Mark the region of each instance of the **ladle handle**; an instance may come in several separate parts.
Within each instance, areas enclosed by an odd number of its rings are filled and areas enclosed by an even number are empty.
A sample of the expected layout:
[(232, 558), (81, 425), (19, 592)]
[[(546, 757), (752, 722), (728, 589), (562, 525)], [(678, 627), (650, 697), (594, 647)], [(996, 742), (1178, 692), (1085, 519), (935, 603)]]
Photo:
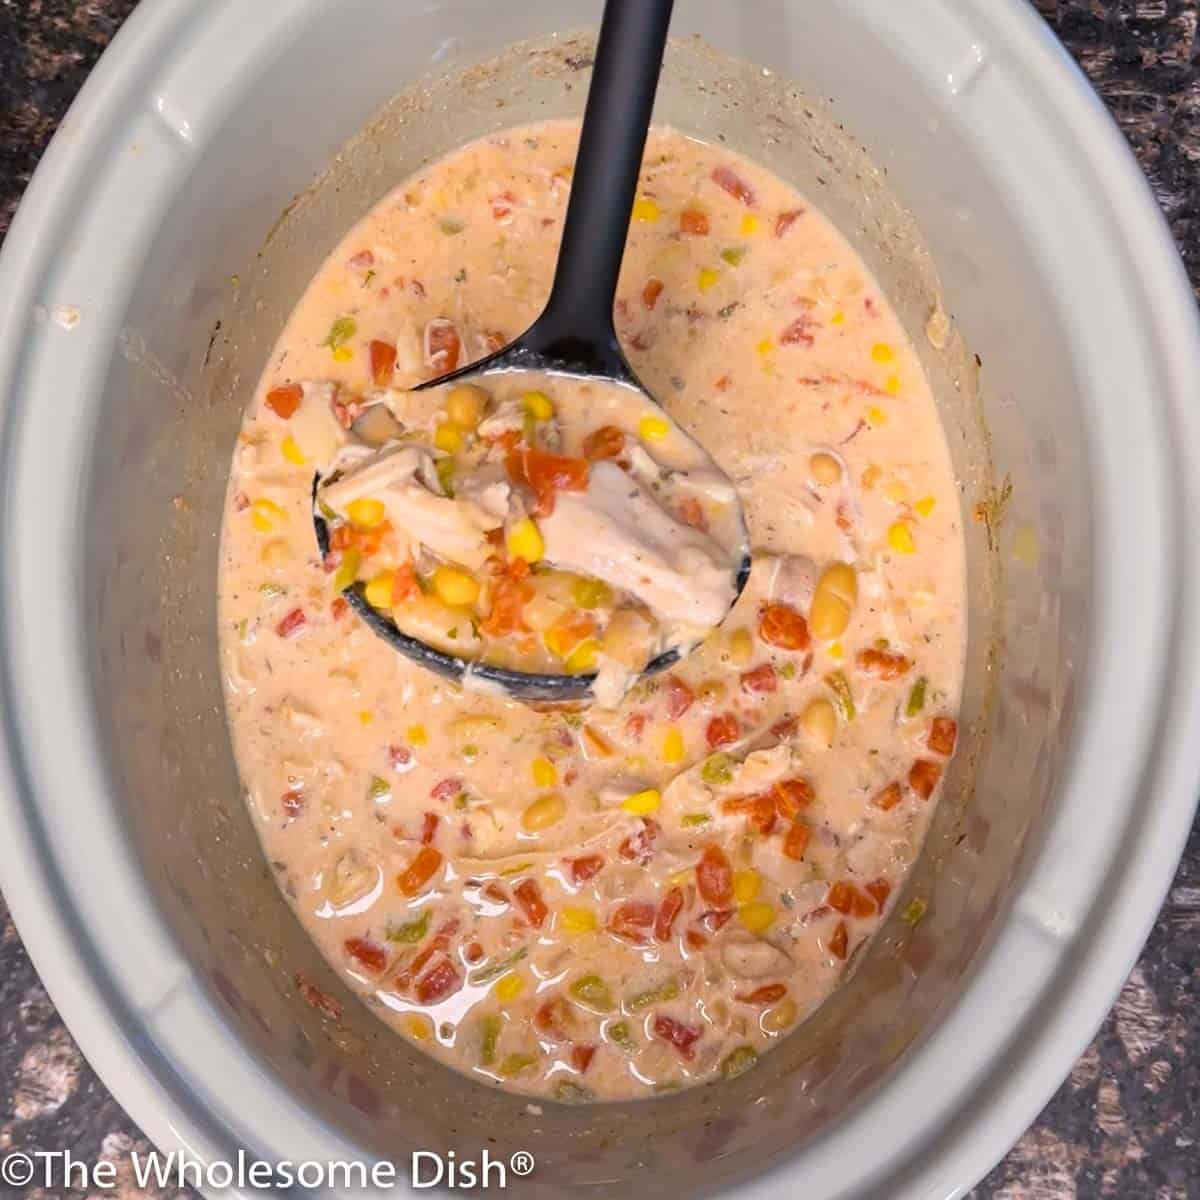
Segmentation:
[(541, 350), (584, 341), (592, 343), (591, 349), (623, 367), (612, 320), (617, 284), (673, 7), (673, 0), (606, 0), (554, 281), (547, 306), (528, 339)]

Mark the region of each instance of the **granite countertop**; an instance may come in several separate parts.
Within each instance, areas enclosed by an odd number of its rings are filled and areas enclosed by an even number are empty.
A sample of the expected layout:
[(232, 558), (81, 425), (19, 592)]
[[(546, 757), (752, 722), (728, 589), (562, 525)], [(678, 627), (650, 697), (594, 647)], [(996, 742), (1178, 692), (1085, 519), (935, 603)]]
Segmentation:
[[(1053, 1100), (1009, 1155), (971, 1194), (979, 1200), (1086, 1200), (1092, 1196), (1130, 1200), (1186, 1200), (1200, 1196), (1200, 832), (1199, 824), (1149, 942), (1106, 1023)], [(1200, 0), (1036, 0), (1038, 9), (1085, 69), (1132, 143), (1171, 225), (1195, 287), (1200, 283)], [(10, 1148), (71, 1151), (80, 1160), (126, 1162), (131, 1148), (148, 1149), (145, 1138), (93, 1074), (56, 1014), (0, 898), (0, 1155)], [(136, 0), (0, 0), (0, 239), (58, 121), (108, 41), (136, 5)], [(135, 1187), (125, 1173), (121, 1199), (164, 1197)]]

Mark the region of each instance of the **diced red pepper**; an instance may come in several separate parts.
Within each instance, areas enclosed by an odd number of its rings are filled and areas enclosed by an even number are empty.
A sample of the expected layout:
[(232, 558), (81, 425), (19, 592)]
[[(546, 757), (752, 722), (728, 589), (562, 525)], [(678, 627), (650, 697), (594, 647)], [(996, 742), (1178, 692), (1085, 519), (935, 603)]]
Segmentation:
[(733, 874), (731, 865), (727, 856), (719, 847), (710, 844), (706, 846), (696, 867), (697, 886), (701, 896), (708, 902), (715, 905), (726, 905), (733, 897)]
[(563, 996), (555, 995), (548, 998), (538, 1009), (534, 1017), (535, 1027), (543, 1034), (557, 1041), (567, 1040), (569, 1026), (574, 1023), (574, 1015), (570, 1006)]
[(710, 231), (710, 223), (708, 215), (701, 210), (693, 209), (684, 209), (680, 215), (679, 224), (681, 233), (698, 236), (708, 235)]
[(331, 551), (343, 551), (355, 545), (357, 535), (353, 527), (349, 523), (335, 525), (329, 534), (329, 543)]
[(396, 347), (392, 344), (379, 340), (372, 340), (369, 344), (369, 353), (372, 378), (376, 386), (383, 387), (391, 382), (397, 357)]
[(706, 935), (695, 930), (690, 929), (684, 932), (685, 941), (688, 947), (693, 950), (702, 950), (709, 944), (709, 940)]
[(492, 214), (495, 220), (504, 221), (511, 216), (515, 202), (515, 197), (511, 191), (506, 191), (494, 197), (490, 201)]
[(640, 741), (643, 735), (649, 719), (649, 714), (642, 712), (635, 712), (628, 716), (625, 723), (625, 732), (627, 737), (634, 741)]
[(806, 621), (802, 614), (787, 604), (773, 603), (765, 606), (760, 614), (759, 627), (759, 635), (764, 642), (786, 650), (806, 650), (810, 644), (810, 637)]
[(942, 773), (941, 765), (932, 761), (924, 759), (917, 759), (909, 770), (908, 782), (911, 789), (921, 798), (927, 800), (931, 796), (939, 781)]
[(412, 767), (414, 758), (412, 750), (406, 746), (393, 744), (389, 746), (388, 751), (389, 762), (393, 770), (401, 773)]
[(837, 912), (861, 918), (871, 917), (876, 911), (876, 906), (873, 900), (850, 881), (840, 880), (831, 885), (825, 902)]
[(796, 221), (804, 214), (805, 210), (801, 208), (780, 213), (777, 217), (774, 226), (774, 236), (778, 238), (784, 236)]
[(872, 802), (873, 806), (884, 811), (889, 811), (902, 801), (902, 790), (899, 781), (891, 782), (874, 796)]
[(662, 1013), (655, 1015), (652, 1025), (654, 1035), (675, 1047), (684, 1059), (690, 1061), (694, 1056), (693, 1045), (702, 1037), (703, 1029), (690, 1027)]
[(785, 856), (795, 861), (802, 861), (811, 838), (812, 830), (808, 825), (799, 819), (794, 819), (791, 824), (785, 836), (782, 851)]
[(349, 609), (349, 605), (343, 597), (339, 595), (332, 600), (330, 607), (330, 613), (334, 620), (339, 620), (346, 615)]
[(443, 956), (423, 975), (418, 980), (416, 986), (416, 996), (419, 1003), (428, 1005), (440, 1002), (459, 989), (462, 981), (459, 972), (450, 960)]
[(772, 1005), (783, 999), (788, 993), (787, 986), (781, 983), (775, 983), (759, 987), (749, 993), (735, 994), (735, 1000), (742, 1003), (766, 1006)]
[(655, 923), (656, 909), (652, 903), (645, 901), (625, 901), (610, 915), (607, 926), (609, 932), (620, 938), (643, 945), (648, 939), (647, 932)]
[(802, 345), (806, 347), (812, 347), (815, 343), (814, 330), (820, 328), (819, 323), (806, 314), (802, 314), (789, 324), (780, 334), (778, 340), (781, 345)]
[(815, 797), (812, 786), (803, 778), (794, 778), (777, 782), (772, 789), (772, 795), (779, 814), (785, 819), (793, 818), (812, 803)]
[(596, 1052), (596, 1046), (588, 1044), (577, 1044), (572, 1046), (569, 1056), (570, 1065), (580, 1074), (585, 1074), (592, 1062)]
[(865, 889), (875, 902), (879, 911), (883, 911), (892, 890), (889, 882), (881, 877), (865, 885)]
[(660, 903), (654, 922), (654, 930), (655, 938), (662, 943), (670, 940), (674, 923), (682, 909), (684, 904), (684, 894), (681, 887), (672, 887)]
[(387, 954), (383, 948), (363, 938), (349, 938), (344, 943), (344, 948), (347, 954), (357, 962), (363, 969), (372, 974), (381, 974), (387, 966)]
[(763, 836), (769, 835), (774, 828), (776, 817), (775, 801), (769, 793), (729, 798), (722, 802), (722, 812), (729, 814), (745, 814), (748, 818), (748, 825)]
[(859, 670), (882, 680), (889, 681), (900, 678), (910, 670), (913, 664), (911, 660), (903, 655), (891, 653), (872, 647), (858, 652), (856, 662)]
[(484, 950), (482, 944), (477, 941), (473, 941), (464, 949), (464, 956), (467, 962), (473, 964), (480, 962), (484, 957)]
[(374, 265), (375, 260), (372, 252), (369, 249), (360, 251), (353, 255), (348, 261), (349, 266), (356, 269), (367, 269)]
[(638, 831), (626, 837), (620, 845), (618, 852), (623, 861), (634, 862), (644, 866), (652, 856), (655, 842), (661, 830), (661, 826), (651, 818), (642, 818), (642, 824)]
[(280, 638), (289, 639), (296, 636), (305, 628), (307, 621), (304, 611), (297, 607), (287, 614), (277, 625), (275, 631)]
[(287, 420), (293, 416), (303, 399), (303, 388), (298, 384), (288, 384), (273, 389), (268, 392), (264, 402), (269, 409), (282, 419)]
[(642, 292), (642, 300), (644, 307), (648, 310), (653, 310), (665, 286), (662, 280), (652, 277), (646, 282)]
[(568, 866), (572, 880), (576, 885), (593, 878), (604, 866), (604, 857), (598, 854), (593, 854), (574, 859), (568, 860)]
[(548, 914), (548, 909), (542, 897), (539, 886), (534, 879), (524, 879), (514, 887), (514, 896), (525, 917), (533, 927), (540, 928)]
[(480, 623), (481, 630), (490, 637), (501, 637), (524, 631), (526, 627), (523, 617), (524, 606), (533, 598), (533, 588), (507, 574), (498, 578), (491, 590), (491, 604), (487, 615)]
[(713, 181), (726, 192), (742, 203), (750, 207), (754, 207), (756, 203), (756, 196), (750, 185), (740, 175), (727, 165), (721, 165), (713, 169), (712, 176)]
[(694, 497), (684, 497), (677, 502), (676, 509), (676, 514), (681, 522), (702, 532), (708, 532), (708, 521), (703, 507), (698, 499)]
[(461, 339), (453, 323), (445, 319), (436, 319), (428, 323), (425, 333), (425, 347), (428, 363), (439, 374), (449, 373), (458, 367), (461, 350)]
[(552, 514), (557, 491), (585, 491), (588, 485), (589, 465), (587, 459), (577, 459), (553, 454), (536, 447), (522, 446), (512, 449), (507, 460), (508, 475), (514, 482), (528, 487), (538, 497), (535, 515), (546, 516)]
[(410, 896), (416, 895), (434, 876), (442, 864), (442, 854), (429, 845), (423, 845), (405, 870), (397, 876), (397, 885), (402, 895)]
[(792, 737), (798, 729), (798, 719), (795, 715), (787, 714), (771, 726), (769, 732), (772, 736), (782, 741)]
[(625, 433), (616, 426), (607, 425), (598, 428), (585, 437), (582, 448), (585, 458), (592, 461), (611, 460), (618, 459), (625, 450)]
[(420, 839), (423, 845), (431, 845), (435, 838), (440, 821), (438, 814), (431, 812), (425, 812), (423, 818), (422, 829)]
[(946, 717), (934, 717), (926, 743), (929, 749), (936, 753), (947, 757), (953, 754), (957, 738), (957, 723), (954, 719)]
[(431, 789), (430, 795), (433, 800), (444, 803), (455, 799), (464, 792), (464, 784), (462, 779), (458, 777), (449, 777), (442, 780)]
[(768, 662), (741, 674), (741, 686), (743, 691), (754, 694), (763, 694), (776, 692), (778, 685), (777, 674), (773, 665)]
[(667, 676), (663, 681), (663, 689), (666, 702), (667, 717), (673, 721), (682, 717), (692, 706), (695, 700), (695, 695), (691, 688), (677, 676), (673, 674)]
[(847, 956), (848, 940), (848, 932), (845, 922), (839, 922), (829, 939), (827, 944), (830, 953), (839, 960), (845, 960)]
[(731, 713), (727, 713), (711, 718), (706, 728), (706, 739), (708, 747), (713, 750), (734, 743), (739, 739), (741, 732), (737, 717)]
[(295, 789), (284, 793), (281, 800), (282, 807), (289, 816), (296, 816), (304, 809), (304, 797), (302, 791)]

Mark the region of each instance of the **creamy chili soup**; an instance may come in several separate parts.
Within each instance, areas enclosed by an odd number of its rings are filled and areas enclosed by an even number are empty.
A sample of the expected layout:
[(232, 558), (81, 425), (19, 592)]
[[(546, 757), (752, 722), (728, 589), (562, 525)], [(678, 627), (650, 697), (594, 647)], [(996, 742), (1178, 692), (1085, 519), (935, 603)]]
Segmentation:
[[(395, 653), (360, 621), (342, 593), (354, 586), (401, 621), (410, 605), (433, 637), (472, 639), (479, 653), (530, 655), (547, 669), (601, 666), (609, 624), (624, 610), (653, 623), (666, 600), (597, 571), (599, 537), (555, 539), (552, 511), (569, 513), (594, 484), (671, 471), (657, 429), (638, 418), (609, 420), (601, 395), (580, 398), (561, 380), (488, 382), (468, 400), (406, 389), (495, 349), (533, 322), (549, 292), (579, 126), (566, 121), (513, 130), (461, 148), (395, 190), (357, 225), (318, 272), (285, 329), (247, 411), (232, 465), (220, 563), (221, 651), (230, 726), (251, 815), (297, 917), (352, 988), (403, 1036), (478, 1080), (565, 1103), (643, 1097), (744, 1071), (827, 998), (880, 921), (921, 844), (955, 743), (965, 635), (964, 554), (956, 486), (930, 389), (894, 311), (842, 236), (792, 188), (757, 165), (664, 128), (651, 133), (622, 272), (615, 319), (624, 348), (640, 377), (736, 487), (748, 524), (754, 569), (732, 612), (671, 672), (639, 680), (633, 670), (592, 705), (540, 711), (486, 690), (452, 686)], [(485, 467), (493, 494), (465, 489), (482, 511), (467, 552), (436, 537), (406, 503), (455, 502), (465, 475)], [(314, 532), (313, 476), (343, 481), (384, 461), (391, 483), (423, 489), (398, 503), (381, 483), (317, 501), (336, 534), (322, 556)], [(711, 538), (721, 514), (668, 489), (645, 489), (650, 518)], [(511, 460), (514, 448), (538, 446), (568, 462), (538, 490)], [(692, 589), (668, 589), (681, 608), (705, 604), (703, 571)], [(336, 1006), (300, 976), (296, 987), (331, 1014)]]

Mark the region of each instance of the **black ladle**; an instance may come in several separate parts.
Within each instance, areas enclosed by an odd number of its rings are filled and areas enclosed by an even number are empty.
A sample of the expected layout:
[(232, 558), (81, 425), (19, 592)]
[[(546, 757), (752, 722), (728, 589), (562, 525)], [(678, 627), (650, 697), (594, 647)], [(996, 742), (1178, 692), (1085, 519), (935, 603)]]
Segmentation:
[[(414, 391), (435, 388), (457, 380), (501, 373), (532, 372), (601, 380), (635, 389), (656, 403), (632, 370), (619, 345), (613, 315), (618, 281), (674, 0), (606, 0), (553, 285), (545, 310), (527, 332), (494, 354), (418, 386)], [(501, 689), (518, 700), (540, 702), (584, 700), (590, 696), (595, 676), (517, 672), (447, 654), (403, 633), (388, 617), (371, 606), (360, 583), (345, 592), (348, 603), (373, 631), (401, 653), (440, 676), (461, 682), (468, 677)], [(657, 674), (680, 659), (677, 647), (658, 656), (644, 668), (643, 675)], [(314, 502), (316, 533), (322, 555), (328, 551), (328, 529)], [(748, 554), (737, 572), (735, 600), (750, 575)]]

